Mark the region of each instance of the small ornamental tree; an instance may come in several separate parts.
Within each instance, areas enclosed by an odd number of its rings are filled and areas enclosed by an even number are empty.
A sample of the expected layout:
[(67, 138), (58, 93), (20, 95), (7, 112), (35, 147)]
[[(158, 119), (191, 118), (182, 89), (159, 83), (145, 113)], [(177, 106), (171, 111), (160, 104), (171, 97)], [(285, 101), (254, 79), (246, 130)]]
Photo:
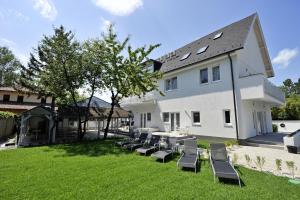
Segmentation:
[(123, 98), (131, 96), (140, 96), (144, 95), (148, 92), (155, 90), (159, 91), (157, 81), (159, 79), (162, 77), (161, 73), (157, 71), (149, 71), (143, 63), (148, 60), (148, 57), (153, 50), (160, 46), (159, 44), (141, 47), (134, 49), (128, 44), (129, 40), (129, 36), (123, 41), (118, 41), (116, 32), (114, 32), (113, 25), (110, 25), (106, 34), (103, 34), (103, 39), (105, 46), (106, 59), (105, 60), (105, 68), (102, 75), (103, 81), (106, 88), (110, 93), (111, 103), (111, 108), (109, 113), (105, 130), (104, 134), (104, 138), (106, 138), (108, 132), (111, 119), (114, 112), (114, 108), (119, 105), (120, 102)]

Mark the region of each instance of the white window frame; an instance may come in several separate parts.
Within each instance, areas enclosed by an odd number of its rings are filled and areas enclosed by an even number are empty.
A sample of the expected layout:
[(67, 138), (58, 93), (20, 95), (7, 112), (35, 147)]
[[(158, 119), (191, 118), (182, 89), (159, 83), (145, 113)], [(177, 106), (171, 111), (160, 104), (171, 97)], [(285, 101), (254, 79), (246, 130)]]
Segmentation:
[[(162, 112), (162, 119), (163, 123), (170, 123), (170, 112)], [(167, 113), (168, 115), (168, 121), (165, 121), (164, 118), (164, 114)]]
[[(178, 77), (176, 76), (173, 77), (165, 79), (164, 84), (165, 82), (165, 90), (166, 92), (171, 91), (177, 90), (178, 88)], [(176, 88), (172, 88), (172, 80), (175, 79), (176, 79)], [(170, 82), (169, 89), (167, 87), (167, 82)]]
[[(201, 124), (201, 114), (200, 111), (192, 111), (191, 113), (192, 117), (191, 115), (192, 125), (195, 126), (200, 126)], [(200, 121), (198, 122), (194, 122), (194, 113), (199, 113), (199, 119)]]
[[(220, 68), (221, 70), (220, 65), (217, 65), (213, 67), (212, 68), (211, 72), (212, 76), (212, 82), (217, 82), (221, 81), (221, 72)], [(214, 80), (214, 73), (213, 75), (214, 71), (215, 68), (219, 68), (219, 79), (218, 80)]]
[[(200, 74), (200, 84), (203, 85), (210, 83), (209, 82), (209, 68), (207, 67), (205, 68), (200, 69), (199, 76)], [(206, 69), (207, 71), (207, 82), (202, 82), (201, 77), (201, 71), (202, 71)]]
[[(227, 127), (232, 127), (232, 121), (231, 110), (229, 109), (224, 109), (223, 112), (223, 118), (224, 126)], [(228, 111), (229, 111), (230, 123), (226, 123), (226, 114), (224, 114)]]

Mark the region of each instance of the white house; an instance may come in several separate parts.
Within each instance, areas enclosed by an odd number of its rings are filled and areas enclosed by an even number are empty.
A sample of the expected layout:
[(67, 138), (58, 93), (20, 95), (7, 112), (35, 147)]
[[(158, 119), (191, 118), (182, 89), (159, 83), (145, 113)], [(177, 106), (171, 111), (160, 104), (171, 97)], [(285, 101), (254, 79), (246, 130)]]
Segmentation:
[(244, 139), (261, 134), (272, 132), (271, 107), (284, 104), (285, 99), (283, 93), (268, 80), (274, 73), (261, 27), (258, 15), (254, 14), (246, 18), (218, 30), (186, 45), (156, 60), (151, 60), (150, 70), (160, 70), (163, 74), (163, 78), (158, 82), (160, 90), (164, 92), (165, 96), (161, 96), (156, 92), (147, 93), (143, 98), (133, 97), (124, 99), (121, 105), (134, 113), (134, 126), (139, 127), (156, 127), (163, 131), (175, 131), (182, 128), (187, 129), (190, 134), (216, 137)]

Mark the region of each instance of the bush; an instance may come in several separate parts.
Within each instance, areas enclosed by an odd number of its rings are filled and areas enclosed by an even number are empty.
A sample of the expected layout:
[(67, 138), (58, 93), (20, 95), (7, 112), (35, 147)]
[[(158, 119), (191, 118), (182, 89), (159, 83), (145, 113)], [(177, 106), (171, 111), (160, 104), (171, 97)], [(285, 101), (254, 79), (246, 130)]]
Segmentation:
[(0, 119), (5, 119), (10, 118), (15, 116), (15, 114), (11, 112), (6, 112), (0, 111)]
[(226, 141), (223, 143), (227, 146), (226, 147), (234, 146), (232, 145), (238, 145), (238, 141), (233, 139), (231, 140)]
[(272, 124), (272, 129), (274, 133), (278, 132), (278, 125), (274, 124)]

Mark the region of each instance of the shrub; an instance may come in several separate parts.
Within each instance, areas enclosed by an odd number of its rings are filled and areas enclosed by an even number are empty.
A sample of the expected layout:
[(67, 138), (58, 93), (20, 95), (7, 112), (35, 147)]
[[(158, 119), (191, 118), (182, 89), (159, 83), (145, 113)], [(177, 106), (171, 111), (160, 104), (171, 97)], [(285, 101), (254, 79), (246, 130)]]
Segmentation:
[(238, 141), (233, 139), (231, 140), (226, 141), (223, 143), (227, 146), (226, 147), (234, 146), (232, 145), (238, 145)]
[(265, 158), (260, 156), (258, 156), (257, 155), (256, 160), (255, 162), (257, 166), (260, 170), (261, 172), (262, 170), (262, 169), (265, 163)]
[(277, 159), (275, 161), (276, 165), (276, 169), (279, 173), (282, 169), (282, 160), (281, 159)]
[(286, 161), (286, 164), (293, 178), (294, 180), (294, 178), (296, 167), (294, 163), (294, 161)]
[(247, 163), (248, 166), (251, 167), (251, 159), (249, 155), (245, 154), (245, 159)]
[(15, 114), (11, 112), (6, 112), (0, 111), (0, 119), (5, 119), (10, 118), (15, 116)]
[(272, 129), (274, 133), (278, 132), (278, 125), (274, 124), (272, 124)]

